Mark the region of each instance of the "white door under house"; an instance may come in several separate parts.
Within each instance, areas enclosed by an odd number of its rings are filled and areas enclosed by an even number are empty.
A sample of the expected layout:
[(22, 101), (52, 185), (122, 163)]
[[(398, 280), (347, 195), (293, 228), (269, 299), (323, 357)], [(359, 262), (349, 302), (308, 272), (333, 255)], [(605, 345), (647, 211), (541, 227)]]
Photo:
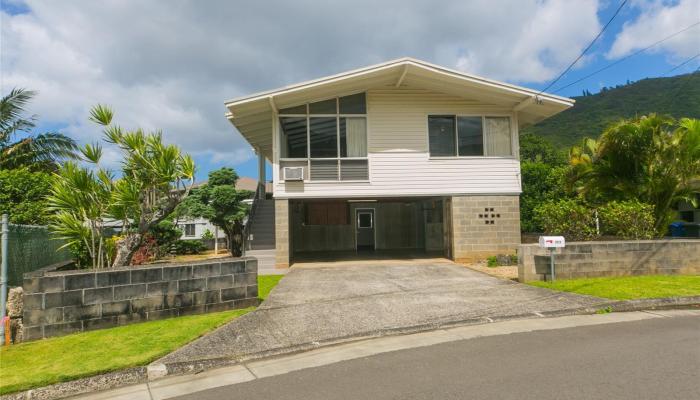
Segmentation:
[(312, 256), (316, 253), (332, 254), (334, 252), (351, 254), (356, 252), (406, 250), (419, 254), (426, 253), (445, 255), (445, 248), (442, 198), (394, 198), (388, 199), (339, 200), (332, 199), (296, 200), (290, 201), (291, 240), (293, 253), (298, 256)]

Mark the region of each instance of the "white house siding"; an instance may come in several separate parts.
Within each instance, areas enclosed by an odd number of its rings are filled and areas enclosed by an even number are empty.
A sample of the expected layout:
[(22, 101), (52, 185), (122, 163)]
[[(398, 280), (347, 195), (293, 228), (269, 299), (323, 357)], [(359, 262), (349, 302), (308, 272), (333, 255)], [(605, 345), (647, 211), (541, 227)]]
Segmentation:
[[(289, 182), (279, 181), (280, 172), (275, 167), (275, 198), (307, 198), (391, 196), (407, 196), (465, 194), (517, 194), (521, 191), (519, 162), (517, 156), (517, 120), (511, 110), (495, 107), (485, 103), (418, 89), (371, 90), (367, 94), (368, 108), (368, 132), (369, 182)], [(508, 157), (429, 158), (428, 147), (427, 118), (428, 114), (439, 114), (511, 116), (512, 138), (516, 156)]]

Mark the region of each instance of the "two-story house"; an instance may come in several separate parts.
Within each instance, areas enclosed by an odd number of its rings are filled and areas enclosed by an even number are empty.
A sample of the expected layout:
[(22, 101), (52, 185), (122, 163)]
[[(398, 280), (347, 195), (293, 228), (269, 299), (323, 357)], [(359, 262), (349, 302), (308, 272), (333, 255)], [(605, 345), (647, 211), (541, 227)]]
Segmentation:
[(333, 252), (397, 250), (435, 252), (458, 261), (473, 260), (500, 253), (514, 253), (520, 243), (519, 198), (521, 191), (518, 138), (519, 127), (540, 121), (573, 106), (573, 100), (467, 74), (410, 58), (393, 61), (227, 101), (227, 117), (253, 147), (260, 158), (260, 180), (265, 180), (265, 158), (272, 164), (274, 199), (269, 201), (274, 210), (274, 250), (276, 267), (287, 267), (297, 256), (322, 252), (327, 256)]

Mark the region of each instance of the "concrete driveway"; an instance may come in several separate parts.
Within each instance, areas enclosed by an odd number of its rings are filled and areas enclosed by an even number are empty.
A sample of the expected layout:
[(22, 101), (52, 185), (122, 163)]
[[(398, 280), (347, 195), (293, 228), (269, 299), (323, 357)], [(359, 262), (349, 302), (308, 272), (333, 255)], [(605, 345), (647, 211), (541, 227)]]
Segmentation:
[(492, 277), (444, 260), (426, 260), (330, 263), (295, 265), (256, 311), (236, 320), (165, 357), (158, 362), (168, 365), (171, 371), (177, 370), (177, 365), (187, 365), (200, 359), (202, 365), (215, 364), (219, 361), (243, 359), (253, 355), (270, 355), (295, 350), (305, 349), (350, 338), (372, 336), (434, 328), (451, 324), (489, 322), (495, 320), (523, 317), (535, 317), (539, 314), (592, 306), (604, 301), (598, 298), (550, 291)]

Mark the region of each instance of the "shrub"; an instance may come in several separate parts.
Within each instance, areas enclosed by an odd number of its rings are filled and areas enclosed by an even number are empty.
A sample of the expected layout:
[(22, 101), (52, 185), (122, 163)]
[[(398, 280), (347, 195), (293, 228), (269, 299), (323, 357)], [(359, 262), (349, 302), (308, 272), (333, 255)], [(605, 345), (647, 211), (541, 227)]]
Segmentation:
[(212, 232), (208, 229), (206, 229), (203, 233), (201, 237), (201, 238), (205, 240), (209, 240), (214, 239), (214, 236)]
[(497, 257), (495, 256), (489, 256), (487, 259), (487, 266), (490, 267), (497, 267), (498, 265)]
[(601, 232), (606, 235), (610, 235), (617, 236), (624, 239), (650, 239), (655, 236), (653, 206), (634, 200), (627, 201), (614, 201), (606, 204), (598, 209)]
[(175, 253), (179, 255), (186, 254), (199, 254), (207, 249), (205, 247), (201, 240), (177, 240), (173, 245)]
[(546, 234), (563, 236), (569, 241), (591, 240), (597, 237), (595, 222), (594, 212), (583, 204), (578, 201), (571, 199), (552, 201), (546, 202), (535, 208), (534, 212), (534, 216), (537, 222), (544, 230)]

